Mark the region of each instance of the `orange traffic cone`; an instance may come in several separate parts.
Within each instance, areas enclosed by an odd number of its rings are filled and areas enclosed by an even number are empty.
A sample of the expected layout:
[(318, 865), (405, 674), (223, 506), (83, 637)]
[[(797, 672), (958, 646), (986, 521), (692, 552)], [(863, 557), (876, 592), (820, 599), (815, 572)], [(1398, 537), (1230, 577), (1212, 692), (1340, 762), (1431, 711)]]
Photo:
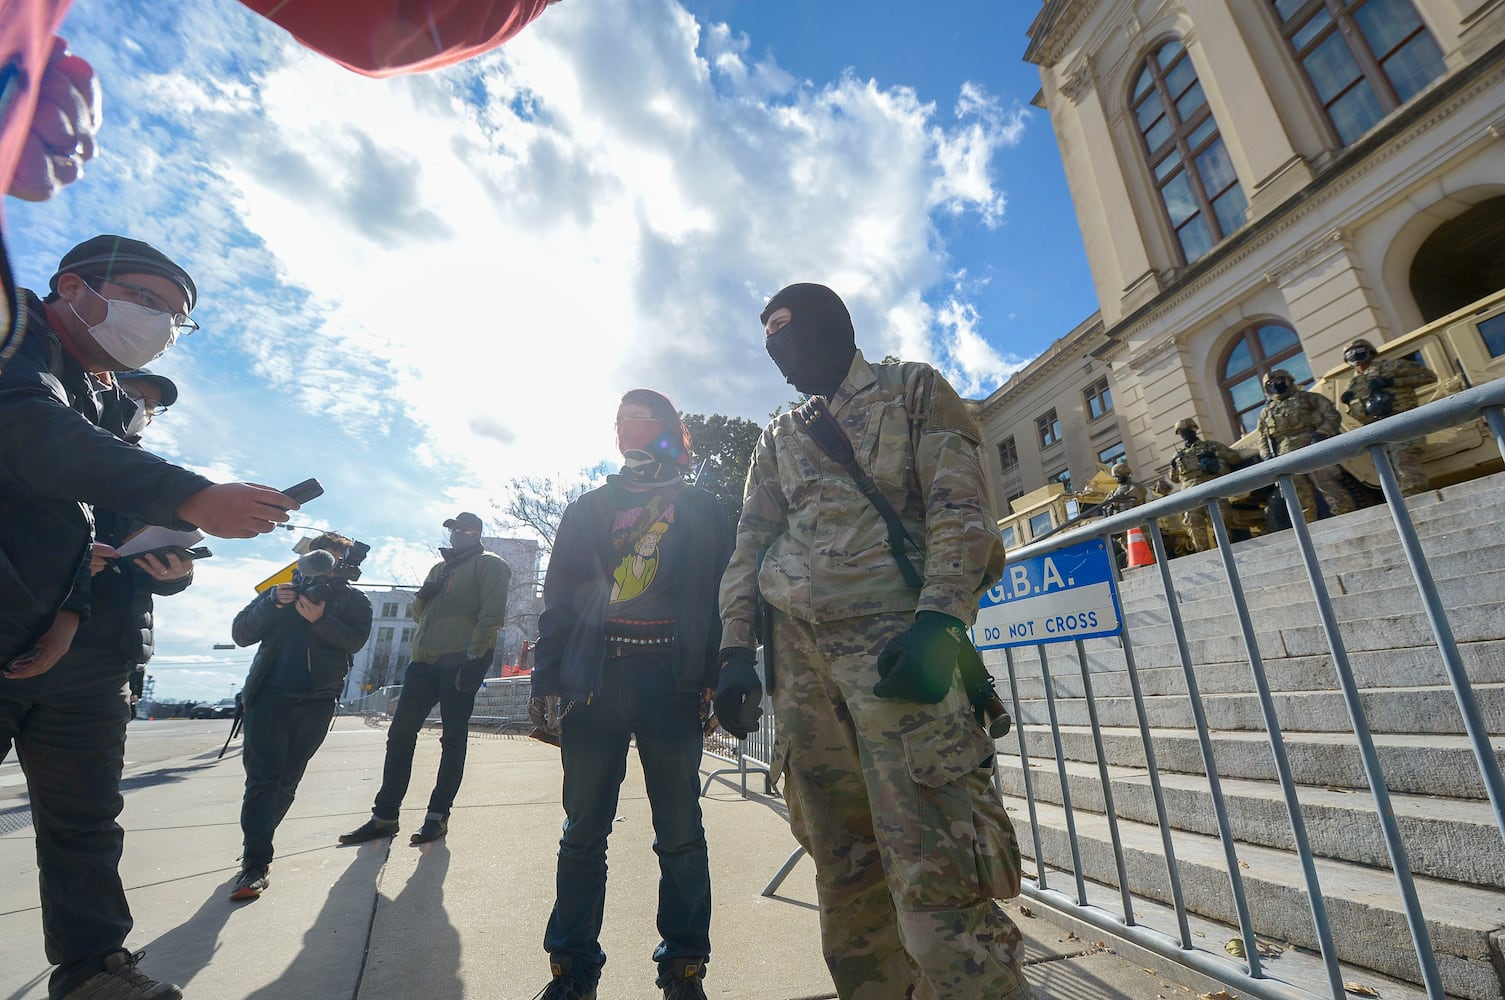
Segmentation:
[(1154, 564), (1154, 556), (1143, 529), (1138, 527), (1128, 529), (1126, 536), (1127, 568), (1135, 568)]

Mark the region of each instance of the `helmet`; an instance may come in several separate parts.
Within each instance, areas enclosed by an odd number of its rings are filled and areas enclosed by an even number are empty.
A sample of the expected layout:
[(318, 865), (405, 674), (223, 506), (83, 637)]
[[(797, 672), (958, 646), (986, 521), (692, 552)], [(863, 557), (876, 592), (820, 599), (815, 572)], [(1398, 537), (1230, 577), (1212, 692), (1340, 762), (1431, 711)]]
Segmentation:
[(1175, 431), (1179, 433), (1184, 430), (1199, 430), (1198, 425), (1194, 418), (1187, 418), (1180, 419), (1175, 426)]
[(1374, 345), (1366, 339), (1360, 338), (1355, 340), (1346, 347), (1344, 353), (1344, 360), (1350, 363), (1366, 362), (1374, 357), (1377, 351)]
[(1266, 390), (1266, 395), (1270, 394), (1269, 386), (1274, 382), (1283, 382), (1285, 389), (1274, 394), (1284, 396), (1296, 387), (1297, 381), (1289, 371), (1284, 369), (1274, 369), (1267, 373), (1263, 384)]
[(1112, 466), (1110, 472), (1116, 478), (1121, 479), (1128, 478), (1131, 474), (1131, 470), (1129, 464), (1124, 460), (1120, 460)]

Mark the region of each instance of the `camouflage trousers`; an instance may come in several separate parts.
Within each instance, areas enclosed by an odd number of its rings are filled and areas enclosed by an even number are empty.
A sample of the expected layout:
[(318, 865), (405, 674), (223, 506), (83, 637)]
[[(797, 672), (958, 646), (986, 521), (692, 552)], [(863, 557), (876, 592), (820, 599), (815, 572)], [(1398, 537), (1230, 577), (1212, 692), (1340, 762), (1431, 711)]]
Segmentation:
[[(1301, 509), (1305, 520), (1310, 524), (1318, 519), (1318, 509), (1316, 495), (1319, 490), (1333, 517), (1356, 509), (1353, 499), (1343, 485), (1337, 466), (1328, 466), (1305, 475), (1296, 475), (1292, 477)], [(1294, 440), (1282, 439), (1278, 454), (1285, 455), (1310, 442), (1303, 439)]]
[[(1216, 549), (1216, 539), (1212, 523), (1205, 506), (1199, 506), (1183, 512), (1182, 522), (1195, 551), (1202, 552)], [(1219, 499), (1217, 503), (1225, 525), (1229, 526), (1232, 516), (1232, 506), (1227, 500)]]
[(1388, 444), (1385, 447), (1399, 482), (1403, 495), (1410, 496), (1427, 490), (1429, 486), (1428, 479), (1422, 465), (1422, 457), (1425, 447), (1425, 438), (1419, 438), (1403, 442)]
[(1020, 969), (1022, 936), (994, 901), (1020, 892), (1020, 855), (1012, 824), (981, 765), (995, 752), (990, 740), (975, 720), (959, 684), (936, 706), (873, 696), (878, 652), (912, 623), (911, 614), (878, 614), (817, 626), (775, 612), (773, 641), (777, 667), (773, 700), (778, 728), (773, 775), (783, 774), (793, 832), (815, 862), (824, 953), (840, 1000), (1026, 1000), (1032, 995)]

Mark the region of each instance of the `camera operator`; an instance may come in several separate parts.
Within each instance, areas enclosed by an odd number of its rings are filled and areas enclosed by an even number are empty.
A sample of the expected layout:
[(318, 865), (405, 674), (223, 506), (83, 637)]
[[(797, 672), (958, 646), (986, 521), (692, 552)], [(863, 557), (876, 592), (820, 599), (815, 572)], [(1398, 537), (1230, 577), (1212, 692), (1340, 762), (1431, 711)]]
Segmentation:
[(254, 900), (268, 887), (274, 833), (290, 807), (307, 765), (325, 738), (355, 652), (368, 640), (373, 612), (367, 596), (349, 587), (338, 567), (354, 543), (333, 533), (325, 533), (299, 561), (292, 584), (281, 584), (262, 593), (235, 617), (231, 636), (240, 647), (260, 643), (244, 688), (244, 764), (246, 780), (241, 819), (244, 844), (242, 867), (230, 899)]

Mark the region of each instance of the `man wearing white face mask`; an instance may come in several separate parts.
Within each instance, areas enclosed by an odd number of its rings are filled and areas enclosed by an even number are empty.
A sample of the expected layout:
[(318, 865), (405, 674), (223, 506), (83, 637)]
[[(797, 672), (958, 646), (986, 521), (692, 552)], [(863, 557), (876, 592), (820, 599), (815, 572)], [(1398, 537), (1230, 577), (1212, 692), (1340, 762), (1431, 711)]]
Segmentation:
[[(99, 679), (76, 658), (64, 659), (90, 609), (93, 559), (94, 503), (137, 522), (244, 538), (273, 529), (297, 503), (273, 489), (245, 484), (216, 485), (124, 441), (123, 398), (113, 374), (141, 368), (188, 329), (197, 288), (183, 269), (148, 243), (100, 235), (64, 255), (45, 301), (23, 289), (24, 339), (0, 373), (0, 754), (16, 747), (38, 819), (39, 865), (47, 958), (56, 966), (48, 986), (51, 999), (101, 996), (166, 1000), (182, 995), (177, 987), (147, 978), (123, 943), (133, 924), (115, 871), (121, 852), (119, 785), (128, 705), (121, 684)], [(153, 580), (165, 585), (186, 578), (185, 565), (170, 559), (141, 561)]]

